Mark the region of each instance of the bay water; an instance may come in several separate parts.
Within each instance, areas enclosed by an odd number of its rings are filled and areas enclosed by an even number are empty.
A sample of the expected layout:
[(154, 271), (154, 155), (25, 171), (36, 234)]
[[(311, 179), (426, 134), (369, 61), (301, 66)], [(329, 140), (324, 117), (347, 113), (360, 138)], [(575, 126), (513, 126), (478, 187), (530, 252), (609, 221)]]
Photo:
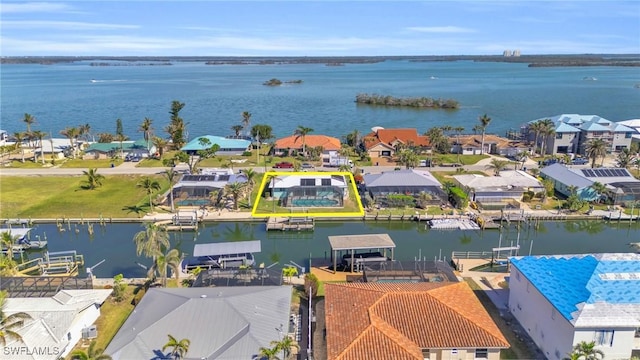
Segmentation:
[[(373, 126), (394, 127), (412, 127), (424, 132), (431, 127), (444, 125), (461, 126), (470, 134), (479, 116), (486, 113), (493, 120), (486, 131), (502, 135), (509, 129), (517, 130), (526, 121), (566, 113), (593, 114), (614, 121), (640, 118), (640, 90), (635, 85), (640, 83), (640, 67), (529, 67), (525, 64), (461, 61), (415, 62), (391, 60), (372, 64), (347, 64), (343, 66), (326, 66), (322, 64), (258, 65), (206, 65), (202, 62), (175, 62), (170, 66), (91, 66), (89, 61), (48, 65), (0, 65), (1, 128), (13, 132), (26, 130), (22, 120), (26, 112), (34, 115), (38, 122), (32, 127), (57, 136), (64, 127), (89, 123), (93, 133), (116, 132), (116, 118), (122, 118), (125, 132), (130, 138), (142, 138), (137, 128), (145, 117), (153, 118), (157, 135), (166, 136), (162, 129), (168, 124), (171, 100), (178, 100), (187, 104), (180, 114), (187, 124), (189, 139), (205, 134), (230, 135), (232, 126), (240, 124), (242, 111), (252, 112), (251, 123), (271, 124), (277, 137), (290, 135), (300, 125), (314, 129), (313, 134), (325, 134), (338, 137), (355, 130), (368, 133)], [(359, 105), (354, 102), (357, 93), (371, 93), (401, 97), (421, 96), (458, 100), (461, 106), (458, 110), (433, 110)], [(273, 87), (262, 83), (275, 77), (283, 81), (302, 80), (302, 84), (285, 84)]]

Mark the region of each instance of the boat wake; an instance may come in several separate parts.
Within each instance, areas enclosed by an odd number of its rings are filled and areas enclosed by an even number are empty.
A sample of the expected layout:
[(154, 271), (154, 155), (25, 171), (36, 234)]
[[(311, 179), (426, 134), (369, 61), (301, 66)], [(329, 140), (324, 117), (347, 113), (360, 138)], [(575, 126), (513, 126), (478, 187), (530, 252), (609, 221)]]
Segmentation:
[(115, 82), (126, 82), (127, 80), (120, 79), (116, 80), (101, 80), (91, 79), (90, 82), (93, 83), (98, 83)]

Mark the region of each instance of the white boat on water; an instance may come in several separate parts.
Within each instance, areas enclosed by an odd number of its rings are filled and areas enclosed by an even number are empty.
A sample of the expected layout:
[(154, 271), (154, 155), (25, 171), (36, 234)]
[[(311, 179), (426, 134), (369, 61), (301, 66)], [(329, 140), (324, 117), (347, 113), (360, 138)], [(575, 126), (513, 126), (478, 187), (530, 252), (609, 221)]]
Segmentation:
[(261, 243), (259, 239), (252, 241), (228, 242), (220, 243), (198, 244), (194, 245), (193, 257), (186, 258), (182, 261), (180, 266), (183, 272), (187, 272), (196, 268), (207, 269), (217, 268), (222, 269), (246, 267), (252, 266), (255, 262), (253, 253), (261, 252)]
[[(40, 240), (39, 237), (35, 240), (29, 240), (28, 235), (32, 228), (0, 228), (0, 234), (8, 233), (14, 238), (14, 242), (11, 247), (14, 252), (20, 252), (28, 250), (35, 250), (44, 248), (48, 245), (46, 240)], [(9, 248), (4, 244), (2, 244), (2, 252), (6, 252)]]

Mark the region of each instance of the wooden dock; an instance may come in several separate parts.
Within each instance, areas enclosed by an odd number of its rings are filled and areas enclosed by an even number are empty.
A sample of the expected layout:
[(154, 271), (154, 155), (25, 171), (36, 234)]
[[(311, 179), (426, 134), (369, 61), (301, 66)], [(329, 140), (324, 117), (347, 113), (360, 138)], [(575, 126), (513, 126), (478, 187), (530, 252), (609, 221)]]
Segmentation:
[(284, 231), (314, 231), (315, 226), (313, 218), (297, 218), (294, 217), (290, 218), (268, 218), (266, 225), (267, 231), (275, 230)]
[(63, 251), (61, 252), (46, 252), (43, 257), (33, 259), (18, 265), (17, 269), (20, 275), (25, 276), (37, 275), (42, 276), (54, 275), (59, 276), (78, 276), (79, 268), (84, 266), (84, 259), (83, 255), (77, 254), (76, 251)]

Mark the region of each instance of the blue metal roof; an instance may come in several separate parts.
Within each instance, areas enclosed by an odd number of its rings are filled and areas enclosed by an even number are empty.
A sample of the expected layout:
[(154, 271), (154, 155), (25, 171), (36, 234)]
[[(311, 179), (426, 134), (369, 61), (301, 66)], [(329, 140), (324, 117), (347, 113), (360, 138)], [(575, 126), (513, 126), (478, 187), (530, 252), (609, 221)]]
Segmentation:
[(197, 137), (181, 148), (182, 151), (194, 151), (203, 150), (208, 147), (201, 145), (199, 139), (203, 138), (207, 138), (211, 144), (209, 147), (216, 143), (221, 149), (230, 149), (243, 150), (248, 148), (251, 143), (249, 140), (237, 139), (228, 139), (223, 137), (207, 135)]
[(593, 304), (597, 303), (620, 304), (640, 304), (640, 254), (633, 258), (634, 254), (625, 254), (616, 259), (617, 254), (589, 254), (583, 255), (549, 256), (529, 256), (512, 258), (511, 262), (554, 307), (570, 322), (573, 318), (572, 314), (578, 310), (578, 305), (582, 303)]
[(580, 129), (563, 122), (558, 122), (557, 124), (556, 122), (556, 127), (555, 132), (558, 133), (579, 133)]
[(601, 131), (606, 132), (610, 130), (608, 127), (603, 125), (596, 122), (588, 122), (583, 124), (580, 128), (583, 130), (588, 131)]

